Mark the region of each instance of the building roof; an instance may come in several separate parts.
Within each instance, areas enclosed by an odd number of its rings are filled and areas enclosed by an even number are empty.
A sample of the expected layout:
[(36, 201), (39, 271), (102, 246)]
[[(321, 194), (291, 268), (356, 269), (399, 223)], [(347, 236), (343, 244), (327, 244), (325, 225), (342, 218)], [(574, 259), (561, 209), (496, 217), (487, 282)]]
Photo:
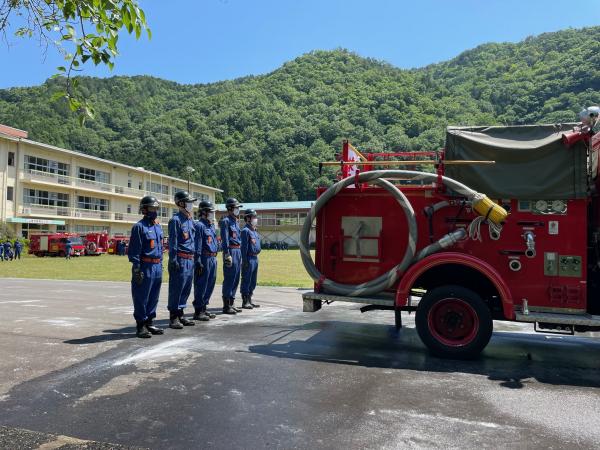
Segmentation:
[[(242, 202), (244, 209), (254, 209), (258, 211), (294, 210), (308, 210), (313, 206), (314, 201), (289, 201), (287, 202), (267, 202), (255, 203), (249, 202), (250, 203)], [(225, 204), (217, 204), (217, 210), (222, 211), (226, 211)]]
[[(187, 183), (187, 180), (147, 170), (142, 167), (136, 167), (97, 157), (83, 153), (54, 146), (27, 139), (26, 132), (21, 133), (25, 133), (25, 137), (21, 136), (18, 136), (18, 133), (9, 133), (10, 130), (6, 130), (1, 127), (12, 128), (0, 124), (0, 137), (29, 144), (35, 146), (72, 155), (89, 159), (99, 162), (120, 167), (125, 168), (131, 171), (146, 173), (161, 178), (165, 178), (185, 183)], [(190, 181), (190, 185), (218, 192), (223, 192), (222, 190), (217, 188)], [(11, 130), (22, 131), (16, 129)]]

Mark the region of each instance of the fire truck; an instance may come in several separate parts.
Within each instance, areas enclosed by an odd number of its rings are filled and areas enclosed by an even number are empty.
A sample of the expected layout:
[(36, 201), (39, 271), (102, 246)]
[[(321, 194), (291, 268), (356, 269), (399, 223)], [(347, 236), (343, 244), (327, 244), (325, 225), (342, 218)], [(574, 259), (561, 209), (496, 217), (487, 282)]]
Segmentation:
[(110, 239), (108, 243), (108, 253), (114, 255), (118, 254), (117, 251), (117, 246), (119, 242), (123, 242), (123, 240), (126, 244), (126, 250), (127, 250), (130, 238), (128, 236), (120, 235), (115, 235), (110, 238)]
[(83, 236), (83, 239), (85, 247), (85, 256), (98, 256), (107, 253), (109, 246), (109, 237), (107, 232), (90, 232)]
[[(302, 260), (314, 283), (314, 291), (303, 294), (304, 312), (314, 312), (335, 301), (362, 303), (361, 312), (377, 309), (394, 310), (397, 330), (402, 326), (402, 311), (414, 312), (417, 333), (431, 353), (446, 358), (468, 359), (477, 357), (490, 341), (494, 320), (531, 323), (538, 332), (568, 334), (600, 330), (600, 179), (597, 166), (600, 153), (599, 107), (591, 107), (581, 112), (581, 124), (477, 127), (448, 127), (445, 146), (440, 152), (362, 153), (346, 141), (338, 161), (324, 162), (320, 167), (339, 166), (337, 181), (328, 188), (319, 188), (316, 201), (303, 226), (300, 247)], [(309, 234), (316, 219), (315, 257), (310, 254)]]
[(48, 233), (44, 234), (34, 234), (30, 235), (30, 241), (28, 253), (33, 254), (39, 257), (48, 256), (59, 256), (63, 257), (66, 255), (65, 248), (67, 240), (68, 238), (71, 242), (72, 256), (79, 256), (84, 255), (85, 249), (84, 243), (82, 239), (79, 235), (70, 233)]

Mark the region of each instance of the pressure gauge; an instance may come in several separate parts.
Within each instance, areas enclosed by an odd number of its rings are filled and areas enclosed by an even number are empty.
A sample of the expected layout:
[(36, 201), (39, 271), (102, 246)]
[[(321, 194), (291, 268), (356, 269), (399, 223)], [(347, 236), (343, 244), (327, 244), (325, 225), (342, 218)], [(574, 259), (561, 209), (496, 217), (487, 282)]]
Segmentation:
[(547, 210), (548, 206), (548, 202), (544, 200), (537, 200), (535, 204), (535, 209), (541, 212), (543, 212)]
[(552, 203), (552, 211), (558, 213), (563, 213), (566, 209), (566, 205), (564, 201), (562, 200), (554, 200)]

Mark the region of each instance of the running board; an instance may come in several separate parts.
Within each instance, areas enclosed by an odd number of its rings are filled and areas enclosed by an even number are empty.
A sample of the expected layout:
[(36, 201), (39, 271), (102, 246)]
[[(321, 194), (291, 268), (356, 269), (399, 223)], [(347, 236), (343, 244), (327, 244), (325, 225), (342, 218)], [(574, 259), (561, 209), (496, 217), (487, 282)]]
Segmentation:
[(546, 323), (570, 325), (600, 326), (600, 315), (580, 314), (566, 314), (552, 313), (530, 312), (528, 315), (518, 311), (515, 311), (517, 321), (522, 322), (531, 322)]
[(395, 305), (395, 299), (392, 297), (387, 298), (383, 297), (357, 297), (343, 296), (328, 294), (323, 294), (312, 292), (307, 292), (302, 295), (303, 299), (303, 312), (314, 312), (320, 309), (323, 302), (330, 303), (336, 301), (356, 303), (371, 305), (386, 306), (390, 307), (393, 309)]

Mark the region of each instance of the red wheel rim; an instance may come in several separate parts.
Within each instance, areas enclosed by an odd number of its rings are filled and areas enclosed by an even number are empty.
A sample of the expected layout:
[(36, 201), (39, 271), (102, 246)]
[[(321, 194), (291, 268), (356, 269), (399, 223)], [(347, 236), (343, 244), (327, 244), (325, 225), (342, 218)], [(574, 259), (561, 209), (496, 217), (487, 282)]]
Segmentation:
[(428, 317), (428, 326), (430, 331), (434, 338), (445, 345), (455, 347), (464, 346), (472, 342), (477, 334), (479, 327), (479, 319), (477, 314), (473, 307), (463, 300), (455, 298), (446, 298), (435, 303), (429, 312)]

